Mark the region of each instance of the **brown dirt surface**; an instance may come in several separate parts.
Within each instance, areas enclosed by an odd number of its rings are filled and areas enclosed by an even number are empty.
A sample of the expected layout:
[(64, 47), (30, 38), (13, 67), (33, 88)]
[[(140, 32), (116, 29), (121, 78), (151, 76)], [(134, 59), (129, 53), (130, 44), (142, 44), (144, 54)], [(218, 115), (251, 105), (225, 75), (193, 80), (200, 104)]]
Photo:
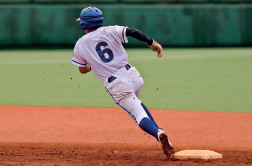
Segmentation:
[(167, 134), (176, 151), (193, 149), (212, 150), (223, 154), (223, 159), (207, 160), (180, 160), (172, 161), (166, 158), (159, 143), (152, 137), (142, 131), (134, 121), (119, 108), (97, 108), (75, 107), (46, 107), (24, 106), (0, 106), (0, 166), (33, 165), (55, 165), (59, 166), (82, 165), (172, 165), (176, 166), (187, 165), (252, 165), (252, 113), (230, 113), (218, 112), (196, 111), (154, 110), (149, 110), (159, 126), (162, 127)]

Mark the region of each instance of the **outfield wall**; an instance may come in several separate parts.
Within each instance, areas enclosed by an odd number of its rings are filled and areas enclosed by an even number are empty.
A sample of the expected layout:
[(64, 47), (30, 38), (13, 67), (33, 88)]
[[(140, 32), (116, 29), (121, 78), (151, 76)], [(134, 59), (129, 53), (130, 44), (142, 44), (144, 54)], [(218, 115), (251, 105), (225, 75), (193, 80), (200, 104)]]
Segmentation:
[[(250, 46), (252, 42), (252, 6), (249, 2), (245, 4), (203, 4), (161, 5), (95, 5), (103, 10), (104, 18), (104, 25), (122, 25), (138, 29), (160, 42), (164, 46), (241, 46), (246, 45)], [(0, 47), (3, 48), (11, 46), (73, 46), (79, 37), (85, 34), (79, 27), (79, 23), (74, 20), (79, 17), (81, 9), (89, 5), (84, 5), (0, 5)], [(126, 46), (144, 46), (147, 45), (131, 38)]]

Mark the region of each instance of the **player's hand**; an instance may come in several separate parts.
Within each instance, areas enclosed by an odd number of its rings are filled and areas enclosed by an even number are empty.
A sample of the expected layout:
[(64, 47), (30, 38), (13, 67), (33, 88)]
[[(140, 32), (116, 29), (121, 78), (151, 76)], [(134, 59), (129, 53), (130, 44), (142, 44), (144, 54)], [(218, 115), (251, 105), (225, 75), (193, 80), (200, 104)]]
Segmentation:
[(163, 55), (163, 50), (162, 46), (153, 39), (153, 42), (151, 46), (150, 46), (153, 51), (156, 52), (157, 52), (157, 57), (161, 58)]

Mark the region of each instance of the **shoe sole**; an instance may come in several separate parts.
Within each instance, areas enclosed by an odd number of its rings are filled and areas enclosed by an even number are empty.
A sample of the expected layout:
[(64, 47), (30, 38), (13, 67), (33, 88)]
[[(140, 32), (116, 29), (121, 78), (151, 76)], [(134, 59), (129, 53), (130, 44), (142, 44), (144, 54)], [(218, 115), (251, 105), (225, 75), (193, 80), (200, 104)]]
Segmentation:
[(159, 137), (161, 142), (164, 153), (170, 158), (172, 154), (176, 153), (175, 152), (174, 148), (169, 144), (168, 138), (166, 134), (164, 133), (162, 133)]

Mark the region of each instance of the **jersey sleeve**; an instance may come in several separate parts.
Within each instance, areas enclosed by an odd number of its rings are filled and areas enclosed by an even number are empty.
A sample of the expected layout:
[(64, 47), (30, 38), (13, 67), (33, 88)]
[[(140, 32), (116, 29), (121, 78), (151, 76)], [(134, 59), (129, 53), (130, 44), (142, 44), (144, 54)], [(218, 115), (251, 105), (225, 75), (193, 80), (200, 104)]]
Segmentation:
[(116, 25), (114, 26), (119, 37), (121, 41), (121, 42), (126, 43), (128, 43), (128, 39), (126, 35), (126, 29), (129, 27), (124, 26), (120, 26)]
[(76, 65), (80, 67), (86, 67), (87, 63), (88, 62), (84, 59), (82, 57), (79, 53), (78, 49), (76, 48), (78, 48), (77, 45), (76, 45), (73, 52), (72, 61), (71, 60), (72, 64)]

